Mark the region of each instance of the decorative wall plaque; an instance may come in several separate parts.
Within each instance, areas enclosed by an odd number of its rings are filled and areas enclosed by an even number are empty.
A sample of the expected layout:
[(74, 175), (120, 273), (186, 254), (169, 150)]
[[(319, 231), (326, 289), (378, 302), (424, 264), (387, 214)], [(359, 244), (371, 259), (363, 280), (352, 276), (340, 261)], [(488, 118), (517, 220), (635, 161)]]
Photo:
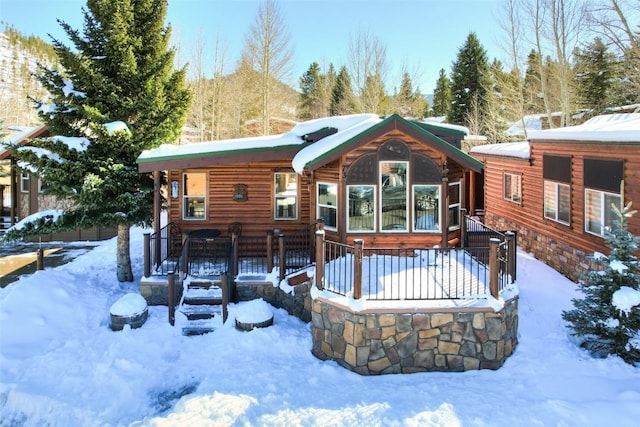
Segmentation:
[(233, 200), (239, 202), (243, 202), (248, 200), (248, 189), (247, 185), (243, 184), (235, 184), (233, 187)]

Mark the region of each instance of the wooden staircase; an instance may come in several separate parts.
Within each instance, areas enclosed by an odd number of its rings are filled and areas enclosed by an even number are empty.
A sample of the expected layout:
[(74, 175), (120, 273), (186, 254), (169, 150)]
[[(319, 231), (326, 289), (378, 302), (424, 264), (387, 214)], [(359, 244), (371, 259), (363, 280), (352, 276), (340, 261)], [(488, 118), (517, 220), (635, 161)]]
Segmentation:
[(221, 327), (227, 318), (228, 293), (226, 288), (221, 282), (210, 279), (199, 278), (190, 282), (187, 286), (179, 311), (186, 316), (187, 321), (182, 328), (183, 335), (191, 336), (194, 335), (200, 335), (215, 331), (219, 327)]

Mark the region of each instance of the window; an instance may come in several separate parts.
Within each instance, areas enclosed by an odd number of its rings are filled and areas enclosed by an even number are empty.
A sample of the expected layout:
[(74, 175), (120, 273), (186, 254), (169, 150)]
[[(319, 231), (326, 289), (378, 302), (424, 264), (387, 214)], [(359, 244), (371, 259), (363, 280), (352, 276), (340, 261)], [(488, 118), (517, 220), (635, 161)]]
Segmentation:
[(375, 222), (374, 220), (375, 204), (374, 198), (375, 186), (371, 185), (351, 185), (347, 187), (349, 212), (348, 210), (347, 225), (348, 231), (375, 231), (374, 226)]
[(448, 222), (449, 230), (458, 229), (460, 226), (461, 193), (461, 186), (460, 182), (449, 183), (449, 207), (448, 211), (449, 215)]
[(381, 227), (383, 231), (408, 231), (407, 214), (407, 191), (406, 180), (407, 176), (408, 162), (398, 162), (382, 161), (380, 164), (380, 176), (379, 178), (380, 190)]
[(337, 230), (337, 184), (329, 183), (323, 183), (319, 182), (317, 186), (317, 218), (320, 218), (324, 220), (325, 228), (333, 230)]
[(296, 173), (285, 173), (277, 172), (274, 174), (275, 186), (275, 209), (274, 218), (277, 220), (293, 220), (297, 219), (298, 177)]
[(585, 189), (585, 231), (604, 237), (606, 231), (614, 228), (614, 221), (619, 220), (613, 210), (613, 205), (621, 209), (622, 200), (620, 195), (596, 190)]
[(621, 190), (624, 166), (623, 161), (619, 160), (584, 159), (585, 212), (585, 231), (591, 233), (604, 237), (606, 231), (615, 228), (614, 221), (619, 220), (613, 210), (614, 205), (621, 209), (622, 201)]
[(206, 205), (206, 173), (183, 173), (183, 219), (205, 219)]
[(440, 185), (413, 185), (413, 192), (414, 226), (414, 231), (429, 232), (440, 232), (439, 215)]
[(21, 192), (25, 193), (29, 192), (30, 186), (30, 177), (28, 172), (26, 171), (22, 171), (20, 177), (20, 184)]
[(570, 224), (571, 211), (570, 196), (571, 170), (571, 157), (543, 155), (543, 162), (544, 194), (544, 218), (559, 222), (568, 225)]
[(570, 185), (547, 180), (546, 180), (544, 182), (544, 217), (568, 225), (570, 222)]
[(505, 172), (503, 176), (503, 198), (512, 202), (520, 204), (522, 199), (521, 190), (521, 175), (512, 173)]

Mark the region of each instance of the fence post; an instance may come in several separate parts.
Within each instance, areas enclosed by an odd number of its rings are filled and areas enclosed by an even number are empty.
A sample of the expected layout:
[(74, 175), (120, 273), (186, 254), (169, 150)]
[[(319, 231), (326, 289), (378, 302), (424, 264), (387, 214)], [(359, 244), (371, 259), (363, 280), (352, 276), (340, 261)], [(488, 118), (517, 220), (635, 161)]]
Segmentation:
[(315, 281), (317, 289), (323, 290), (323, 278), (325, 265), (325, 245), (324, 241), (325, 233), (323, 229), (321, 229), (315, 232)]
[(278, 237), (279, 263), (280, 268), (279, 271), (279, 281), (284, 280), (286, 268), (286, 256), (285, 239), (285, 235), (281, 233)]
[[(154, 249), (155, 249), (153, 262), (156, 267), (160, 266), (161, 262), (161, 255), (162, 247), (161, 249), (162, 240), (161, 235), (158, 233), (156, 236), (154, 243)], [(168, 235), (165, 240), (167, 255), (169, 251), (169, 239)]]
[(41, 247), (37, 251), (37, 270), (44, 270), (44, 252)]
[(267, 230), (267, 241), (266, 245), (267, 267), (268, 273), (271, 273), (273, 269), (273, 230), (269, 230), (268, 232)]
[(489, 284), (491, 296), (498, 300), (499, 296), (499, 276), (500, 272), (498, 258), (498, 249), (500, 242), (500, 240), (496, 238), (490, 238), (489, 245)]
[(176, 291), (175, 276), (174, 272), (168, 272), (168, 290), (167, 294), (168, 304), (168, 314), (169, 322), (173, 327), (175, 324), (175, 307)]
[(508, 247), (508, 254), (507, 258), (508, 262), (508, 269), (507, 273), (511, 276), (511, 283), (516, 283), (516, 274), (517, 270), (516, 266), (517, 260), (517, 248), (516, 237), (515, 233), (511, 231), (507, 231), (505, 234), (507, 242)]
[(460, 227), (460, 247), (464, 248), (468, 247), (467, 226), (466, 221), (467, 214), (467, 211), (464, 207), (460, 211), (460, 217), (459, 221)]
[(359, 300), (362, 296), (363, 280), (363, 245), (364, 241), (361, 239), (354, 239), (354, 254), (353, 291), (353, 295), (354, 299)]
[(150, 255), (150, 233), (144, 233), (143, 237), (144, 237), (143, 243), (144, 265), (144, 277), (149, 277), (151, 272), (151, 267), (150, 262), (151, 264)]

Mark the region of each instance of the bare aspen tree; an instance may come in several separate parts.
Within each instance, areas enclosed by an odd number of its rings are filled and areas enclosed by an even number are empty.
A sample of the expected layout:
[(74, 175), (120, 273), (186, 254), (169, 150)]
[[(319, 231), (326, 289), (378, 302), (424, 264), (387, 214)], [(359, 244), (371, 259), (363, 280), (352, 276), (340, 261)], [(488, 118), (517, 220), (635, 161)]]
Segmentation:
[(276, 82), (287, 80), (291, 71), (293, 50), (290, 46), (290, 36), (286, 28), (283, 17), (278, 8), (275, 0), (265, 0), (259, 7), (255, 21), (245, 39), (243, 55), (249, 64), (258, 74), (261, 109), (260, 114), (262, 122), (262, 131), (264, 135), (270, 134), (270, 120), (277, 90)]
[(350, 35), (348, 50), (348, 69), (356, 96), (358, 104), (355, 109), (360, 112), (366, 112), (377, 113), (383, 103), (384, 83), (387, 76), (387, 56), (386, 47), (371, 31), (358, 28), (355, 34)]
[(223, 138), (223, 134), (225, 111), (224, 107), (227, 102), (231, 102), (230, 98), (225, 100), (226, 82), (227, 80), (224, 75), (226, 55), (226, 46), (222, 41), (219, 35), (217, 35), (214, 47), (213, 56), (213, 76), (211, 84), (211, 93), (209, 117), (209, 127), (211, 134), (211, 138), (215, 140)]
[(205, 47), (205, 43), (201, 31), (198, 34), (189, 68), (191, 76), (189, 85), (193, 94), (193, 101), (187, 119), (188, 125), (195, 128), (197, 132), (196, 138), (198, 142), (205, 140), (205, 122), (207, 115), (206, 107), (209, 98), (208, 87), (208, 83), (205, 74), (203, 59)]

